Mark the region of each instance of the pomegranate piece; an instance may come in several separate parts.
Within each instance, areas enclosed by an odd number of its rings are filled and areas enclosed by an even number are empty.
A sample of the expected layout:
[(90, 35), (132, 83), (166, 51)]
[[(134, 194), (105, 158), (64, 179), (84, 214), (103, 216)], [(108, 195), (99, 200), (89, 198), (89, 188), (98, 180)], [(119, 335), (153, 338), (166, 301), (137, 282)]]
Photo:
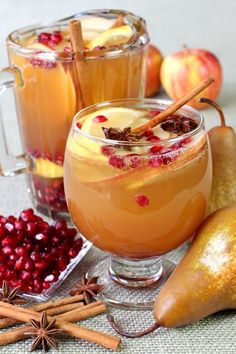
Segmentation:
[(153, 135), (154, 134), (152, 129), (148, 128), (150, 129), (145, 130), (143, 135), (146, 137), (149, 137)]
[(102, 154), (107, 155), (105, 156), (110, 156), (114, 154), (116, 150), (115, 149), (114, 147), (110, 146), (106, 145), (108, 146), (102, 146), (101, 149)]
[(95, 116), (93, 119), (93, 122), (97, 123), (101, 123), (106, 121), (109, 119), (107, 118), (103, 115), (97, 115), (99, 116)]
[(162, 140), (157, 136), (153, 135), (148, 137), (147, 136), (147, 141), (152, 142), (156, 142)]
[(83, 245), (82, 238), (76, 239), (77, 233), (76, 228), (69, 228), (65, 220), (58, 220), (54, 225), (50, 225), (40, 217), (34, 214), (33, 208), (22, 211), (18, 219), (13, 216), (6, 218), (0, 215), (0, 234), (1, 238), (0, 245), (0, 287), (4, 279), (9, 281), (9, 286), (19, 286), (22, 291), (39, 294), (45, 289), (49, 289), (52, 283), (57, 281), (62, 271), (64, 271), (72, 259), (77, 256)]
[(159, 145), (154, 145), (156, 146), (152, 146), (149, 151), (150, 151), (151, 154), (158, 154), (163, 148), (163, 146)]
[(135, 200), (137, 204), (141, 207), (145, 207), (148, 206), (149, 202), (149, 198), (146, 195), (142, 194), (136, 194), (135, 196)]
[(121, 169), (125, 167), (125, 165), (124, 158), (122, 156), (114, 155), (109, 158), (109, 163), (110, 165), (119, 169)]
[(129, 154), (125, 156), (125, 164), (129, 167), (134, 168), (138, 168), (136, 167), (140, 166), (141, 162), (141, 156), (138, 154)]

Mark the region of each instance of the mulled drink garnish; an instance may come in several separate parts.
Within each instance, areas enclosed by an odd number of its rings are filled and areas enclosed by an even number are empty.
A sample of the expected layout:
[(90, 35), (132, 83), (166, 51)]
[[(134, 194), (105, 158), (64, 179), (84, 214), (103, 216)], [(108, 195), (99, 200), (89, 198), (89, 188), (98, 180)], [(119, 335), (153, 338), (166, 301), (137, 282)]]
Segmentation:
[(27, 302), (27, 301), (18, 295), (18, 294), (20, 287), (19, 285), (11, 290), (10, 289), (7, 282), (4, 280), (3, 279), (2, 286), (2, 290), (0, 293), (0, 301), (9, 303), (14, 304), (23, 304)]
[(181, 116), (171, 117), (163, 122), (161, 124), (161, 128), (166, 131), (175, 133), (178, 135), (184, 134), (192, 131), (197, 128), (198, 124), (197, 123), (194, 119), (187, 117)]
[(81, 280), (81, 282), (77, 283), (74, 288), (70, 291), (70, 295), (79, 295), (83, 293), (86, 304), (89, 304), (97, 295), (99, 293), (104, 289), (104, 285), (100, 284), (97, 284), (98, 278), (99, 277), (86, 278), (86, 276), (84, 275)]

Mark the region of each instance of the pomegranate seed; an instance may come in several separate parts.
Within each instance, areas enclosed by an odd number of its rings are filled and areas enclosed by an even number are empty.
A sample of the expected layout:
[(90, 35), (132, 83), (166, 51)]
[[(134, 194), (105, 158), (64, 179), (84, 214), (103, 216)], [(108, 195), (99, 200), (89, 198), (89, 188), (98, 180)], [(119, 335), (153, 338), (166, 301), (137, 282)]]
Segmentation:
[(148, 129), (144, 131), (144, 135), (145, 137), (149, 137), (153, 135), (154, 134), (152, 129), (148, 128), (150, 129)]
[(44, 44), (46, 43), (47, 44), (51, 38), (51, 33), (45, 32), (43, 32), (39, 34), (38, 37), (38, 42)]
[(25, 246), (18, 246), (17, 248), (16, 246), (15, 253), (18, 254), (16, 255), (20, 257), (21, 256), (26, 256), (28, 254), (28, 250), (25, 248), (23, 247)]
[(173, 143), (175, 144), (171, 145), (171, 149), (176, 150), (180, 149), (182, 146), (182, 142), (176, 142), (178, 143)]
[(26, 231), (27, 231), (29, 235), (33, 236), (37, 231), (37, 226), (34, 222), (31, 222), (27, 223), (26, 227)]
[(9, 233), (13, 233), (14, 231), (14, 225), (12, 223), (8, 222), (4, 225), (5, 230)]
[(34, 268), (33, 262), (29, 259), (27, 259), (26, 261), (25, 259), (24, 269), (28, 271), (32, 271)]
[(21, 214), (20, 217), (20, 220), (22, 220), (26, 222), (28, 222), (32, 220), (34, 220), (34, 213), (33, 209), (29, 208), (31, 209), (24, 210)]
[(5, 231), (3, 227), (1, 225), (0, 230), (0, 238), (4, 237), (5, 235)]
[(157, 136), (152, 135), (152, 136), (147, 137), (147, 141), (152, 142), (156, 142), (162, 140)]
[(101, 123), (107, 121), (108, 119), (103, 115), (97, 115), (99, 116), (95, 116), (93, 119), (93, 122), (97, 123)]
[(58, 264), (58, 268), (60, 271), (64, 271), (65, 270), (67, 266), (67, 261), (66, 263), (65, 259), (61, 259), (63, 258), (59, 259)]
[(6, 262), (6, 258), (2, 255), (0, 255), (0, 264), (4, 264)]
[(102, 50), (106, 49), (106, 47), (101, 45), (97, 45), (99, 46), (96, 46), (92, 49), (95, 50)]
[(51, 36), (50, 40), (55, 44), (57, 45), (58, 44), (62, 41), (63, 38), (60, 32), (58, 31), (54, 31)]
[(12, 247), (8, 246), (4, 246), (2, 249), (2, 253), (5, 255), (9, 255), (8, 256), (14, 253), (14, 249)]
[(40, 270), (45, 269), (48, 267), (48, 262), (45, 261), (45, 260), (42, 260), (35, 262), (35, 268), (37, 269), (42, 269)]
[(20, 221), (21, 220), (17, 220), (14, 222), (14, 226), (16, 230), (24, 230), (25, 227), (24, 222)]
[(25, 261), (24, 262), (25, 258), (22, 256), (16, 261), (14, 269), (17, 270), (22, 270), (24, 269), (24, 265)]
[(148, 117), (153, 117), (159, 114), (161, 111), (157, 110), (151, 110), (152, 111), (149, 111), (148, 115), (150, 116)]
[(150, 156), (149, 163), (148, 163), (150, 167), (156, 168), (160, 166), (161, 166), (162, 163), (162, 159), (160, 157), (156, 156)]
[(184, 138), (182, 141), (182, 145), (183, 143), (184, 145), (189, 143), (193, 140), (189, 137), (188, 138)]
[(175, 158), (168, 157), (166, 157), (162, 159), (162, 161), (164, 165), (168, 165), (172, 163), (174, 159)]
[(15, 247), (17, 243), (17, 239), (15, 237), (11, 236), (6, 236), (2, 241), (2, 246), (4, 246)]
[(17, 241), (22, 241), (24, 238), (24, 233), (20, 231), (18, 231), (17, 234), (16, 239), (17, 237)]
[(68, 255), (72, 258), (76, 257), (77, 253), (78, 253), (74, 248), (70, 248), (69, 253), (68, 251)]
[(50, 288), (51, 284), (49, 282), (45, 281), (43, 281), (42, 285), (43, 289), (44, 289), (46, 290)]
[(83, 242), (82, 238), (80, 238), (77, 240), (76, 241), (74, 245), (75, 249), (77, 249), (78, 252), (82, 247), (83, 243)]
[(5, 217), (1, 215), (0, 218), (0, 222), (3, 226), (7, 221), (7, 217), (6, 219)]
[(56, 222), (54, 226), (56, 230), (67, 230), (67, 222), (64, 220), (60, 220), (56, 221)]
[(137, 168), (141, 163), (141, 156), (137, 154), (128, 154), (127, 156), (126, 154), (125, 160), (125, 164), (130, 167), (133, 168)]
[(144, 207), (146, 207), (149, 203), (149, 198), (146, 196), (142, 194), (136, 194), (135, 196), (135, 200), (138, 205), (139, 203), (139, 206)]
[(121, 169), (125, 167), (125, 165), (123, 157), (115, 155), (114, 155), (110, 157), (109, 160), (109, 164), (113, 166), (114, 167)]
[(154, 145), (156, 146), (152, 146), (149, 151), (150, 151), (151, 154), (156, 154), (160, 152), (163, 148), (163, 146), (159, 145)]
[[(11, 264), (14, 265), (16, 260), (18, 259), (18, 255), (16, 254), (12, 254), (9, 256), (9, 260), (14, 262)], [(9, 267), (9, 262), (8, 265)]]
[(35, 240), (40, 242), (41, 243), (46, 244), (48, 242), (48, 238), (46, 234), (44, 233), (39, 233), (35, 235)]
[(110, 146), (102, 146), (101, 149), (102, 154), (107, 155), (105, 156), (110, 156), (114, 154), (116, 150), (115, 149), (114, 147)]
[(8, 221), (13, 224), (14, 224), (15, 220), (16, 222), (16, 217), (13, 216), (13, 215), (9, 215), (11, 216), (8, 216)]
[(31, 280), (31, 272), (29, 271), (22, 271), (20, 275), (20, 278), (25, 281), (27, 281)]

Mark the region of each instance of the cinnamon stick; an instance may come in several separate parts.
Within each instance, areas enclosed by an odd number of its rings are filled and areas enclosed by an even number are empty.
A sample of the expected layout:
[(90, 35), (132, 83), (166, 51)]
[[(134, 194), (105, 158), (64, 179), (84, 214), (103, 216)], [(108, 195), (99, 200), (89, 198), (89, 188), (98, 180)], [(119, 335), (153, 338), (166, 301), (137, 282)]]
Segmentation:
[[(0, 346), (10, 344), (27, 338), (31, 336), (26, 333), (31, 331), (31, 327), (26, 325), (12, 330), (1, 333), (0, 334)], [(104, 312), (104, 309), (101, 309), (101, 305), (105, 306), (101, 301), (97, 301), (83, 307), (77, 309), (77, 315), (76, 317), (73, 313), (73, 321), (71, 316), (70, 322), (76, 322), (79, 320), (94, 316)], [(65, 314), (60, 314), (62, 315), (57, 316), (57, 320), (67, 320), (62, 316)], [(83, 313), (83, 318), (81, 318), (81, 313)], [(88, 309), (93, 310), (89, 313)]]
[(148, 129), (150, 129), (159, 124), (169, 117), (170, 115), (174, 113), (196, 96), (215, 81), (212, 77), (209, 76), (209, 77), (202, 81), (197, 85), (190, 91), (185, 95), (178, 100), (174, 102), (163, 111), (155, 116), (146, 123), (141, 126), (134, 128), (131, 132), (131, 134), (137, 134)]
[(84, 44), (83, 40), (81, 22), (78, 20), (72, 20), (69, 24), (69, 29), (72, 48), (75, 56), (77, 76), (78, 82), (78, 104), (80, 103), (79, 107), (76, 108), (81, 109), (86, 106), (86, 98), (88, 94), (86, 84), (86, 76), (85, 78), (87, 68), (85, 67)]
[[(87, 319), (102, 313), (106, 312), (106, 305), (102, 303), (96, 306), (91, 307), (88, 306), (90, 305), (85, 306), (78, 311), (78, 309), (75, 309), (68, 312), (64, 313), (60, 316), (60, 320), (71, 322), (75, 322)], [(84, 307), (89, 307), (89, 308), (84, 309), (86, 308)]]
[[(104, 347), (108, 349), (118, 350), (120, 344), (120, 340), (118, 337), (106, 334), (105, 333), (90, 329), (77, 325), (68, 322), (62, 321), (60, 319), (56, 321), (56, 326), (61, 329), (62, 329), (65, 334), (92, 342)], [(29, 322), (31, 318), (38, 321), (40, 320), (40, 314), (34, 311), (6, 303), (0, 302), (0, 315), (11, 318), (15, 319), (22, 322)], [(53, 317), (48, 316), (49, 321), (53, 320)], [(7, 334), (6, 339), (7, 341)]]
[[(55, 315), (61, 313), (66, 312), (73, 309), (73, 307), (69, 306), (69, 305), (74, 304), (74, 308), (80, 306), (84, 306), (83, 305), (82, 301), (78, 306), (78, 302), (84, 300), (84, 296), (82, 295), (78, 295), (74, 296), (68, 297), (61, 299), (55, 300), (51, 300), (46, 302), (40, 303), (27, 308), (28, 309), (39, 312), (47, 310), (46, 311), (48, 315)], [(0, 321), (0, 329), (12, 326), (18, 323), (16, 320), (8, 318), (1, 318)], [(53, 309), (57, 309), (58, 312), (47, 312), (49, 311), (50, 308), (50, 311)]]

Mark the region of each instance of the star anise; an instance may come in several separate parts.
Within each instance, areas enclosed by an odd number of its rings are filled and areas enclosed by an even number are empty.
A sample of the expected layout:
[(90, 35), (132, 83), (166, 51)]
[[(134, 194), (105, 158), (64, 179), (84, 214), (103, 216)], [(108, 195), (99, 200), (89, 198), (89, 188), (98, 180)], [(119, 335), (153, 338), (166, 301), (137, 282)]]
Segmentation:
[(0, 293), (0, 301), (9, 303), (14, 304), (22, 304), (27, 303), (27, 301), (21, 297), (17, 295), (19, 291), (20, 287), (20, 286), (14, 288), (11, 291), (6, 281), (4, 280), (3, 279), (2, 286), (2, 290)]
[(127, 127), (122, 130), (119, 128), (111, 128), (113, 127), (108, 128), (102, 127), (102, 129), (106, 138), (111, 140), (122, 141), (134, 141), (138, 140), (139, 137), (137, 135), (131, 134), (131, 127)]
[(171, 117), (173, 118), (170, 118), (161, 123), (161, 128), (166, 131), (171, 132), (178, 134), (188, 133), (189, 132), (195, 129), (198, 125), (196, 121), (194, 119), (186, 117), (175, 117), (177, 118)]
[(74, 288), (70, 291), (70, 295), (77, 295), (82, 294), (84, 295), (85, 303), (88, 304), (89, 304), (96, 295), (104, 289), (104, 285), (100, 284), (97, 284), (98, 278), (99, 277), (94, 277), (87, 279), (85, 275), (84, 275), (81, 280), (81, 283), (77, 283)]
[(50, 322), (48, 322), (47, 316), (45, 311), (44, 311), (41, 316), (40, 321), (37, 321), (33, 319), (30, 320), (30, 323), (33, 328), (32, 332), (27, 332), (27, 334), (31, 335), (36, 336), (36, 338), (33, 342), (31, 346), (30, 351), (34, 351), (36, 349), (40, 347), (42, 347), (43, 351), (46, 352), (48, 351), (50, 347), (54, 348), (54, 349), (58, 350), (58, 345), (56, 341), (52, 336), (61, 332), (61, 330), (56, 328), (55, 329), (55, 325), (56, 319), (55, 319)]

